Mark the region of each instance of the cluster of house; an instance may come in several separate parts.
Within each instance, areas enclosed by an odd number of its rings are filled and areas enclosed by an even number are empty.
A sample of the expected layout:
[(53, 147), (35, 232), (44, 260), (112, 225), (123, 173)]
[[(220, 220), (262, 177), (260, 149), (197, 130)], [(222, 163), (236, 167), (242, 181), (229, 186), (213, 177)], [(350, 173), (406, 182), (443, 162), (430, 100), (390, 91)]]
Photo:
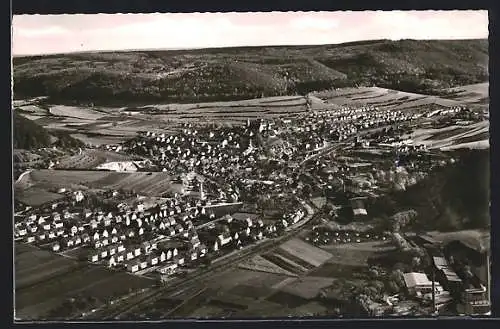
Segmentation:
[(217, 252), (222, 248), (228, 246), (240, 247), (265, 238), (278, 235), (288, 226), (298, 222), (304, 215), (303, 210), (299, 209), (295, 212), (284, 214), (282, 219), (278, 219), (266, 220), (253, 213), (246, 213), (240, 212), (230, 215), (226, 215), (213, 225), (207, 226), (198, 230), (198, 235), (201, 242), (208, 246), (209, 250)]
[(409, 295), (428, 305), (432, 305), (437, 312), (442, 307), (454, 302), (461, 313), (472, 315), (485, 314), (490, 311), (490, 304), (488, 290), (481, 282), (470, 286), (466, 285), (462, 279), (453, 268), (445, 257), (435, 255), (432, 259), (432, 267), (433, 277), (430, 281), (428, 275), (424, 273), (413, 272), (404, 274), (404, 279)]

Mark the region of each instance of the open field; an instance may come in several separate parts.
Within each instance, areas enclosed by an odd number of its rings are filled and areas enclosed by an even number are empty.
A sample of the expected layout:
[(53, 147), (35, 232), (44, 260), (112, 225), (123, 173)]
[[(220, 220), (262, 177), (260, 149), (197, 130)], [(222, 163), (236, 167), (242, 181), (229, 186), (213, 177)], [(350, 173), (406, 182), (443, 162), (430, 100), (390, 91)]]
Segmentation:
[(277, 274), (253, 271), (238, 268), (230, 271), (225, 272), (219, 275), (215, 275), (210, 285), (211, 288), (222, 290), (229, 290), (239, 285), (243, 285), (260, 288), (260, 287), (269, 288), (285, 279), (290, 278), (287, 276)]
[(122, 161), (127, 161), (132, 160), (130, 156), (125, 155), (114, 152), (110, 152), (98, 150), (90, 149), (85, 149), (80, 154), (60, 159), (57, 167), (62, 169), (66, 168), (77, 169), (90, 169), (95, 168), (100, 165), (107, 162)]
[(347, 106), (359, 106), (370, 105), (386, 110), (424, 110), (434, 105), (438, 105), (444, 107), (450, 107), (460, 105), (460, 102), (448, 99), (432, 96), (405, 92), (377, 87), (362, 87), (358, 88), (342, 88), (338, 90), (333, 90), (314, 93), (314, 96), (323, 100), (329, 104), (333, 104)]
[(367, 266), (367, 259), (377, 253), (381, 253), (396, 249), (390, 242), (376, 241), (371, 242), (367, 242), (344, 244), (334, 244), (322, 246), (322, 249), (326, 250), (333, 256), (326, 262), (329, 264), (335, 264), (339, 266)]
[(315, 298), (322, 289), (329, 286), (336, 280), (330, 277), (325, 277), (305, 276), (307, 277), (300, 278), (289, 283), (285, 286), (280, 289), (281, 290), (288, 293), (293, 295), (298, 296), (304, 299), (311, 299)]
[(51, 277), (70, 271), (78, 267), (78, 263), (45, 250), (26, 244), (16, 244), (15, 249), (15, 281), (16, 289), (20, 289), (48, 279)]
[(90, 136), (83, 133), (78, 133), (74, 134), (72, 133), (71, 135), (72, 137), (82, 141), (83, 143), (98, 146), (108, 144), (117, 144), (124, 141), (125, 140), (121, 137), (113, 136), (102, 135), (104, 136), (98, 135), (94, 135)]
[[(489, 143), (489, 122), (487, 120), (465, 126), (455, 126), (455, 125), (437, 129), (418, 129), (408, 136), (410, 138), (416, 143), (421, 144), (425, 144), (430, 149), (448, 149), (465, 148), (477, 146), (481, 148), (488, 147)], [(474, 143), (480, 143), (477, 145)]]
[[(20, 194), (26, 193), (34, 189), (46, 189), (76, 186), (81, 187), (101, 189), (121, 189), (131, 191), (150, 196), (158, 196), (170, 192), (180, 192), (183, 186), (179, 184), (173, 184), (169, 175), (162, 172), (155, 172), (151, 173), (145, 172), (120, 173), (116, 172), (100, 171), (56, 170), (35, 170), (25, 175), (16, 183), (16, 187), (20, 190)], [(30, 202), (34, 202), (33, 198), (38, 198), (38, 195), (44, 193), (33, 193), (32, 198), (23, 198)]]
[(53, 253), (30, 246), (19, 244), (16, 248), (16, 290), (15, 294), (16, 308), (16, 317), (22, 319), (34, 319), (42, 317), (48, 312), (62, 304), (66, 298), (81, 296), (91, 296), (103, 301), (126, 294), (131, 290), (145, 288), (153, 285), (154, 281), (120, 272), (113, 272), (101, 267), (93, 267), (85, 263), (81, 263)]
[(31, 206), (36, 206), (55, 201), (64, 198), (64, 196), (60, 194), (47, 191), (42, 188), (34, 188), (30, 187), (25, 189), (26, 188), (17, 188), (16, 186), (14, 194), (16, 199), (25, 204)]
[(478, 84), (474, 84), (451, 88), (446, 90), (450, 94), (446, 96), (447, 98), (462, 102), (468, 104), (473, 104), (488, 105), (489, 97), (489, 83), (480, 83)]

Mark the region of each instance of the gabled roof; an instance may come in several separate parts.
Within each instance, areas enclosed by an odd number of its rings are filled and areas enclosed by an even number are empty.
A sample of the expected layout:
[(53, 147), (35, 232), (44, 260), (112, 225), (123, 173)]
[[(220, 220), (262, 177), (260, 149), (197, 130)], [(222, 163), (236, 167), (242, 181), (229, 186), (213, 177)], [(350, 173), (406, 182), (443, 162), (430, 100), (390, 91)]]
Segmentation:
[(426, 274), (424, 273), (410, 272), (412, 273), (406, 273), (402, 276), (404, 276), (404, 280), (408, 288), (412, 288), (416, 286), (431, 285), (432, 285), (432, 283), (428, 278)]

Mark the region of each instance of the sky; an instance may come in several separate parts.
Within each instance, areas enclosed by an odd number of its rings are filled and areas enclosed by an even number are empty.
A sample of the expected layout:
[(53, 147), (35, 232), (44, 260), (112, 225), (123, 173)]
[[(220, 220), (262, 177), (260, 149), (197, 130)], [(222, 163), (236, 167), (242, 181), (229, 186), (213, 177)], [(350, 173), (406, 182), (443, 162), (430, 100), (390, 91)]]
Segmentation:
[(488, 11), (361, 11), (355, 12), (342, 11), (338, 12), (279, 12), (257, 13), (178, 13), (156, 14), (90, 14), (68, 15), (14, 15), (12, 25), (12, 55), (32, 55), (83, 51), (141, 49), (168, 49), (201, 48), (235, 46), (333, 44), (354, 41), (380, 39), (471, 39), (488, 37)]

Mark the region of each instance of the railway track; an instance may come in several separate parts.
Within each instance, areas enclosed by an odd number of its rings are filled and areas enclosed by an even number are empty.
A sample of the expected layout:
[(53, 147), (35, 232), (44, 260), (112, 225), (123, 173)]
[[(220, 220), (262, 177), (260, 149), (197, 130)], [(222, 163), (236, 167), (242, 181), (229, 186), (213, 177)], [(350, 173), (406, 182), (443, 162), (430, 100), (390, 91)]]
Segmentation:
[(208, 269), (199, 270), (188, 277), (189, 278), (174, 280), (166, 285), (149, 292), (134, 301), (126, 300), (121, 303), (113, 310), (105, 309), (100, 312), (93, 313), (91, 319), (108, 320), (119, 320), (148, 304), (154, 303), (157, 299), (171, 295), (183, 290), (188, 290), (192, 284), (199, 284), (210, 279), (214, 274), (228, 271), (238, 266), (240, 262), (255, 255), (275, 248), (287, 240), (292, 238), (303, 229), (306, 224), (314, 217), (314, 212), (311, 207), (307, 216), (309, 217), (304, 224), (289, 231), (277, 238), (254, 245), (249, 246), (248, 249), (244, 249), (233, 256), (221, 261), (215, 261)]

